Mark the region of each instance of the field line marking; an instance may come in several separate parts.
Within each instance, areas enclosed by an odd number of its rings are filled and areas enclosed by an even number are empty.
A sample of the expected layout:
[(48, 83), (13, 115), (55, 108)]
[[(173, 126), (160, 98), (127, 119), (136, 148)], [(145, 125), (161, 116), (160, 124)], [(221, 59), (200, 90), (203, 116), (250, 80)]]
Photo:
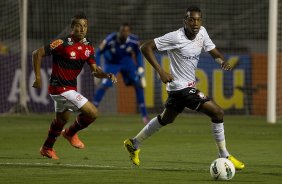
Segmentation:
[(187, 168), (181, 168), (157, 167), (138, 167), (134, 166), (128, 167), (120, 167), (108, 165), (97, 165), (79, 164), (70, 164), (52, 163), (41, 163), (37, 162), (33, 163), (22, 163), (18, 162), (14, 163), (10, 162), (5, 162), (7, 163), (0, 163), (0, 166), (37, 166), (50, 167), (54, 166), (57, 167), (76, 168), (102, 168), (107, 169), (105, 168), (112, 169), (130, 169), (137, 168), (135, 169), (155, 170), (174, 171), (189, 171), (193, 170), (197, 171), (195, 169)]
[(118, 167), (106, 165), (95, 165), (79, 164), (66, 164), (56, 163), (58, 164), (52, 163), (37, 163), (39, 162), (35, 163), (14, 163), (8, 162), (6, 163), (0, 163), (0, 165), (4, 165), (19, 166), (48, 166), (52, 167), (50, 166), (68, 167), (72, 167), (76, 168), (74, 167), (83, 168), (116, 168)]

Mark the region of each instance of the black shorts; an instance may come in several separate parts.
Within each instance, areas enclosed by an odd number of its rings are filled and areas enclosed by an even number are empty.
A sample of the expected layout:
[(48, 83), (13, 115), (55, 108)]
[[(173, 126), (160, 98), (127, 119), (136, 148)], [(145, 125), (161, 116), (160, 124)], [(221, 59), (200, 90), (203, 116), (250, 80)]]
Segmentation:
[(210, 99), (201, 92), (198, 90), (194, 88), (189, 87), (184, 89), (176, 91), (168, 91), (168, 98), (165, 104), (165, 107), (171, 109), (173, 109), (178, 112), (181, 113), (184, 109), (186, 107), (190, 109), (198, 111), (200, 106), (204, 103), (208, 101), (210, 101)]

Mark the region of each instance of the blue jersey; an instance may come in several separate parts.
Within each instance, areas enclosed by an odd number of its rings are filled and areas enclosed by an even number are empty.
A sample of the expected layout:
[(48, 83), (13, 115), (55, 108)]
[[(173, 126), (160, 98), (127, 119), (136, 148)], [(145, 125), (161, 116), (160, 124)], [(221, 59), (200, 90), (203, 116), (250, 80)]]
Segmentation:
[(104, 56), (105, 64), (126, 64), (126, 62), (134, 62), (137, 68), (139, 66), (143, 67), (142, 57), (141, 53), (139, 49), (139, 41), (137, 36), (132, 34), (129, 35), (125, 42), (121, 43), (119, 39), (118, 38), (118, 33), (114, 32), (116, 33), (112, 33), (105, 38), (104, 43), (105, 41), (105, 46), (103, 50), (98, 50), (96, 53), (96, 62), (99, 66), (100, 64), (100, 57), (102, 53)]

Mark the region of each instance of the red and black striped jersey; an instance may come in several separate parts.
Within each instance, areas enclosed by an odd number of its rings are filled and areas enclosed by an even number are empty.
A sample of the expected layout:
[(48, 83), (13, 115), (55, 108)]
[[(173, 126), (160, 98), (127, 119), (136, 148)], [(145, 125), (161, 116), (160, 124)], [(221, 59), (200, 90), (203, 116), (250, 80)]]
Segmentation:
[(71, 35), (62, 39), (58, 39), (45, 46), (45, 55), (52, 55), (53, 59), (51, 78), (50, 76), (49, 93), (52, 94), (59, 94), (66, 91), (71, 90), (77, 90), (77, 77), (81, 71), (86, 61), (90, 65), (95, 63), (95, 57), (94, 48), (91, 44), (89, 40), (85, 38), (79, 42), (75, 42)]

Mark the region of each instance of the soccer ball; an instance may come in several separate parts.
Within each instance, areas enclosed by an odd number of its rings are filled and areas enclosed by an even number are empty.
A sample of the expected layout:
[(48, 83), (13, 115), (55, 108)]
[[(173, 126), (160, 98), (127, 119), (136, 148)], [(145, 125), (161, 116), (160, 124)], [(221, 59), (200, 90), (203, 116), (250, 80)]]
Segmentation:
[(213, 179), (214, 178), (216, 180), (230, 180), (234, 177), (235, 173), (235, 168), (232, 162), (229, 160), (225, 158), (219, 158), (215, 160), (214, 160), (211, 165), (210, 168), (210, 173)]

